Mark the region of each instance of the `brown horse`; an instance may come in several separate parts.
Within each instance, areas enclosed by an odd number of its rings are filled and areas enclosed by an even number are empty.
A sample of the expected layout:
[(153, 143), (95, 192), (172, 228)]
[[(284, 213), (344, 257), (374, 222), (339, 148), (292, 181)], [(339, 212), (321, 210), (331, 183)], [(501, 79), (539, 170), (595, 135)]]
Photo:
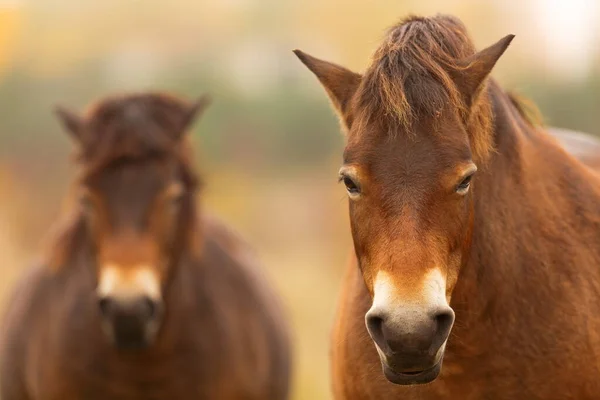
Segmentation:
[[(462, 23), (453, 17), (438, 16), (431, 18), (411, 17), (392, 28), (375, 54), (371, 66), (361, 75), (296, 50), (298, 57), (318, 77), (328, 93), (348, 135), (340, 177), (348, 191), (351, 227), (356, 256), (346, 272), (333, 337), (333, 376), (335, 396), (340, 399), (599, 399), (600, 391), (600, 181), (597, 175), (524, 114), (488, 75), (513, 38), (509, 36), (477, 53)], [(593, 160), (570, 135), (562, 136), (582, 159)], [(591, 150), (600, 150), (597, 141)]]
[(287, 331), (277, 299), (263, 278), (247, 245), (215, 219), (201, 215), (195, 203), (199, 182), (192, 165), (190, 148), (184, 132), (207, 103), (205, 98), (193, 103), (162, 94), (140, 94), (106, 99), (93, 107), (82, 117), (64, 109), (58, 111), (61, 121), (79, 145), (78, 160), (81, 171), (73, 187), (78, 203), (53, 235), (47, 258), (24, 277), (12, 299), (3, 328), (0, 373), (0, 395), (3, 400), (136, 399), (287, 399), (290, 370), (290, 354)]

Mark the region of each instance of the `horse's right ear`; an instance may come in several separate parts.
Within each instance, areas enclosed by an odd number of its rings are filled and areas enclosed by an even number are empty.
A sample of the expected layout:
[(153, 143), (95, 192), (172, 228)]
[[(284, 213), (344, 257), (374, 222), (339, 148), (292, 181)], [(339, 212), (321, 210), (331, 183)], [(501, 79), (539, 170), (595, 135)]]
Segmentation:
[(184, 112), (183, 119), (181, 125), (178, 129), (177, 137), (181, 137), (190, 127), (194, 122), (197, 119), (203, 114), (206, 109), (212, 102), (212, 98), (209, 94), (204, 94), (190, 104), (191, 105), (182, 111)]
[(315, 74), (327, 92), (332, 103), (340, 116), (345, 117), (347, 114), (350, 102), (360, 83), (362, 78), (360, 74), (358, 74), (336, 64), (321, 60), (299, 50), (294, 50), (295, 54), (306, 67)]
[(83, 133), (83, 122), (80, 116), (76, 113), (62, 106), (55, 106), (55, 113), (57, 116), (63, 127), (76, 141), (81, 142)]

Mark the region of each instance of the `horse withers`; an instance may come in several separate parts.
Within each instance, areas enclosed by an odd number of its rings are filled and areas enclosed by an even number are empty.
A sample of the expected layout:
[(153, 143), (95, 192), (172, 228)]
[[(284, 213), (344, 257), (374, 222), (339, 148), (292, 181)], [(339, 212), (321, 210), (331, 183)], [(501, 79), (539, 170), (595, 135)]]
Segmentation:
[(430, 18), (410, 17), (390, 29), (363, 75), (296, 50), (299, 59), (319, 78), (340, 118), (347, 140), (339, 176), (347, 190), (355, 256), (345, 275), (332, 342), (334, 392), (337, 399), (600, 399), (600, 317), (597, 311), (600, 300), (600, 181), (592, 166), (599, 166), (598, 141), (578, 139), (568, 133), (554, 131), (555, 139), (525, 113), (518, 102), (487, 76), (513, 39), (512, 34), (477, 53), (464, 25), (456, 17), (438, 16)]
[(42, 263), (25, 274), (9, 304), (8, 313), (4, 320), (0, 364), (0, 396), (2, 400), (137, 399), (287, 399), (290, 374), (290, 350), (287, 328), (278, 300), (265, 280), (248, 246), (219, 221), (200, 211), (196, 201), (201, 182), (194, 170), (186, 130), (207, 104), (206, 97), (192, 103), (166, 94), (147, 93), (107, 98), (94, 105), (83, 117), (61, 107), (58, 112), (61, 122), (77, 143), (79, 174), (73, 185), (74, 203), (51, 236), (48, 251)]

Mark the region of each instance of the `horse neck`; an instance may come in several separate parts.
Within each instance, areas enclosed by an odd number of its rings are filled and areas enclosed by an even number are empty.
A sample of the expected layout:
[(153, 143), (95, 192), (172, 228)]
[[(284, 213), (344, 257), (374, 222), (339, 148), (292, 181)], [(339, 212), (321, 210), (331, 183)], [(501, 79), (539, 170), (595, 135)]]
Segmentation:
[(529, 318), (522, 310), (523, 297), (532, 305), (553, 304), (552, 297), (558, 294), (559, 286), (547, 291), (548, 283), (567, 268), (572, 268), (567, 259), (557, 261), (556, 247), (560, 245), (549, 240), (540, 240), (540, 235), (545, 234), (555, 238), (568, 235), (572, 232), (560, 232), (561, 227), (555, 222), (572, 218), (564, 213), (581, 206), (579, 196), (589, 188), (588, 173), (583, 166), (567, 154), (545, 133), (529, 124), (514, 106), (507, 95), (493, 81), (488, 90), (494, 113), (493, 133), (496, 149), (474, 182), (473, 190), (474, 202), (474, 224), (470, 255), (462, 269), (452, 299), (452, 305), (457, 311), (457, 321), (459, 325), (472, 327), (482, 325), (482, 321), (514, 321)]
[[(185, 321), (185, 313), (195, 306), (197, 296), (203, 295), (197, 292), (201, 289), (197, 285), (198, 280), (194, 273), (193, 264), (198, 262), (201, 252), (203, 238), (199, 221), (199, 216), (196, 208), (193, 204), (180, 220), (181, 225), (178, 229), (179, 235), (176, 241), (177, 245), (173, 247), (170, 257), (169, 274), (166, 280), (163, 293), (167, 315), (163, 326), (177, 328)], [(169, 335), (177, 332), (163, 332)]]

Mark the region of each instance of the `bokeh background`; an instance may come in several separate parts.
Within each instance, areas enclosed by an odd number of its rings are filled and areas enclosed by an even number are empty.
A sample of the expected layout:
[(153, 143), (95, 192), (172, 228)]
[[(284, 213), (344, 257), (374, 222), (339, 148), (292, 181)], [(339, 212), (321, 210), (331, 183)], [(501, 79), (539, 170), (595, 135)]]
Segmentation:
[(386, 27), (408, 13), (429, 14), (440, 12), (455, 14), (465, 21), (480, 49), (510, 32), (518, 35), (493, 73), (504, 85), (536, 100), (549, 124), (600, 134), (600, 3), (596, 0), (368, 0), (0, 0), (0, 308), (19, 275), (34, 258), (46, 229), (60, 212), (62, 198), (73, 171), (69, 161), (70, 143), (52, 115), (52, 105), (59, 103), (81, 109), (103, 95), (123, 91), (167, 90), (190, 98), (210, 91), (216, 101), (193, 130), (199, 165), (209, 185), (201, 201), (244, 234), (259, 252), (267, 272), (284, 299), (294, 330), (295, 356), (294, 399), (329, 399), (328, 337), (345, 260), (351, 248), (344, 189), (335, 184), (343, 143), (335, 118), (318, 83), (290, 52), (296, 47), (359, 71), (365, 68)]

